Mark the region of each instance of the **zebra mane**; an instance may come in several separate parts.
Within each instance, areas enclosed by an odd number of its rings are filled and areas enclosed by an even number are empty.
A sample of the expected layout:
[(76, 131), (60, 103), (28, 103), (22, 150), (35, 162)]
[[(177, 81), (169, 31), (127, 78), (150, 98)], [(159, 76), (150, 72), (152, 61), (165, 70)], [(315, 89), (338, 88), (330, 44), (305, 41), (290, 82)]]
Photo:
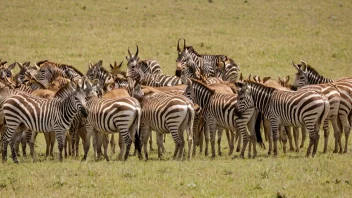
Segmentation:
[(254, 87), (260, 87), (270, 91), (270, 93), (271, 93), (276, 90), (275, 88), (266, 86), (266, 85), (259, 83), (249, 80), (244, 80), (244, 82), (245, 82), (253, 87), (254, 84)]
[(70, 68), (71, 69), (75, 72), (81, 76), (84, 76), (83, 73), (73, 66), (65, 64), (59, 64), (58, 66), (59, 68), (66, 67)]
[(197, 52), (194, 50), (193, 46), (187, 46), (186, 48), (189, 52), (193, 53), (199, 57), (201, 57), (201, 55)]
[(67, 96), (75, 91), (75, 90), (71, 84), (72, 83), (68, 83), (66, 84), (62, 87), (55, 93), (54, 97), (63, 98), (67, 97)]
[(199, 86), (211, 92), (212, 96), (215, 92), (215, 90), (207, 86), (206, 84), (199, 80), (195, 79), (191, 79), (193, 85), (195, 83)]
[(39, 66), (47, 62), (50, 62), (47, 60), (42, 60), (44, 61), (40, 61), (35, 64)]

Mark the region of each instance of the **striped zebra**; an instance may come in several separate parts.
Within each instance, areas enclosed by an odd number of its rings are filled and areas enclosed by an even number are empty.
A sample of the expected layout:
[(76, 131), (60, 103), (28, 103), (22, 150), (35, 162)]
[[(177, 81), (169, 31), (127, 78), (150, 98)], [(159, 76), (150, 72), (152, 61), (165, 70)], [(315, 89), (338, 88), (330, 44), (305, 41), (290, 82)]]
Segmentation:
[[(84, 147), (84, 156), (82, 161), (86, 160), (90, 145), (90, 137), (93, 136), (93, 140), (97, 140), (95, 148), (94, 147), (95, 157), (97, 151), (99, 155), (99, 149), (101, 149), (101, 145), (103, 142), (104, 152), (104, 156), (108, 162), (109, 159), (107, 155), (107, 142), (102, 139), (104, 134), (110, 134), (119, 133), (123, 139), (126, 146), (125, 154), (123, 159), (127, 160), (132, 142), (135, 137), (135, 142), (136, 148), (140, 154), (139, 137), (139, 131), (141, 112), (141, 108), (139, 102), (135, 98), (129, 97), (109, 99), (103, 99), (96, 97), (92, 97), (88, 99), (87, 106), (90, 111), (87, 120), (86, 125), (87, 135)], [(123, 147), (120, 152), (119, 159), (124, 152), (124, 148)]]
[[(239, 111), (243, 112), (250, 108), (256, 108), (263, 113), (265, 118), (269, 120), (270, 122), (274, 143), (274, 155), (277, 156), (277, 147), (278, 131), (282, 132), (284, 126), (300, 127), (305, 126), (309, 132), (310, 138), (310, 142), (307, 151), (307, 157), (309, 156), (313, 145), (314, 146), (312, 156), (316, 154), (319, 138), (319, 127), (328, 115), (330, 106), (328, 100), (325, 96), (313, 91), (306, 90), (297, 92), (287, 91), (282, 91), (253, 82), (239, 82), (235, 84), (240, 87), (238, 94), (238, 107)], [(272, 150), (269, 147), (269, 152)]]
[[(237, 94), (226, 94), (216, 93), (215, 90), (209, 88), (208, 86), (197, 80), (191, 80), (191, 82), (189, 81), (185, 92), (186, 92), (187, 97), (191, 98), (193, 102), (199, 105), (202, 109), (202, 115), (204, 119), (205, 123), (205, 135), (206, 143), (205, 154), (208, 155), (208, 151), (209, 135), (210, 133), (210, 137), (212, 152), (212, 157), (215, 157), (215, 131), (218, 126), (232, 131), (239, 130), (242, 136), (243, 140), (243, 146), (240, 155), (243, 158), (249, 138), (247, 131), (246, 126), (248, 126), (251, 136), (253, 145), (253, 157), (256, 157), (257, 152), (256, 147), (256, 141), (261, 141), (261, 138), (259, 138), (259, 134), (255, 134), (254, 126), (257, 113), (253, 107), (243, 112), (240, 117), (237, 106)], [(248, 155), (251, 156), (250, 152)]]
[(15, 68), (16, 64), (16, 62), (12, 64), (7, 67), (3, 66), (0, 70), (0, 79), (4, 80), (5, 81), (13, 83), (14, 82), (13, 78), (13, 74), (12, 70)]
[(3, 137), (3, 147), (2, 158), (5, 162), (7, 158), (7, 147), (10, 142), (13, 161), (18, 164), (17, 157), (14, 150), (14, 143), (12, 139), (18, 128), (24, 128), (32, 131), (43, 132), (49, 132), (54, 131), (58, 142), (59, 154), (59, 159), (61, 162), (63, 158), (62, 153), (65, 136), (64, 135), (69, 128), (73, 117), (80, 111), (85, 116), (87, 116), (88, 112), (85, 99), (86, 93), (78, 86), (75, 92), (70, 95), (70, 96), (63, 99), (56, 98), (51, 100), (44, 99), (21, 93), (12, 96), (5, 100), (3, 107), (7, 127)]
[(162, 74), (162, 70), (161, 67), (157, 61), (153, 60), (140, 59), (140, 57), (138, 57), (138, 51), (139, 53), (138, 46), (137, 44), (137, 49), (135, 55), (132, 56), (132, 55), (129, 49), (128, 50), (129, 57), (126, 56), (126, 60), (128, 61), (127, 66), (127, 75), (129, 76), (133, 76), (133, 73), (136, 68), (141, 69), (144, 74)]
[(20, 70), (16, 75), (15, 73), (14, 79), (17, 85), (18, 84), (22, 84), (27, 82), (25, 81), (28, 81), (26, 73), (29, 72), (32, 76), (36, 76), (38, 72), (39, 68), (35, 66), (30, 66), (30, 62), (26, 62), (22, 64), (18, 62), (16, 62), (20, 69)]
[[(330, 84), (337, 89), (340, 94), (340, 98), (339, 117), (342, 126), (345, 133), (345, 140), (344, 153), (346, 153), (348, 149), (348, 140), (351, 128), (352, 122), (352, 78), (343, 78), (335, 80), (327, 78), (319, 74), (314, 68), (307, 64), (302, 60), (301, 63), (296, 65), (292, 61), (293, 67), (297, 70), (295, 82), (292, 85), (294, 89), (300, 88), (306, 85), (322, 84), (326, 83)], [(336, 151), (338, 150), (333, 150)]]
[(175, 149), (174, 153), (173, 158), (181, 158), (183, 154), (184, 146), (184, 137), (183, 135), (185, 130), (187, 131), (188, 147), (188, 159), (191, 159), (191, 151), (193, 143), (193, 125), (195, 113), (192, 102), (185, 97), (181, 95), (170, 94), (162, 93), (157, 93), (144, 97), (141, 101), (142, 110), (141, 125), (141, 141), (144, 149), (145, 159), (148, 160), (147, 145), (148, 138), (150, 135), (149, 133), (153, 130), (157, 132), (158, 156), (160, 158), (162, 154), (161, 149), (163, 145), (162, 139), (163, 141), (162, 135), (169, 132), (172, 136), (175, 143)]
[(182, 51), (180, 50), (179, 41), (182, 39), (179, 39), (177, 48), (178, 52), (178, 56), (176, 60), (177, 64), (176, 74), (180, 75), (181, 71), (188, 69), (190, 71), (184, 75), (189, 78), (195, 78), (188, 75), (194, 75), (201, 74), (206, 77), (218, 77), (225, 81), (236, 82), (238, 76), (239, 66), (231, 59), (224, 55), (215, 55), (199, 54), (194, 50), (192, 46), (187, 46), (184, 39), (184, 46)]

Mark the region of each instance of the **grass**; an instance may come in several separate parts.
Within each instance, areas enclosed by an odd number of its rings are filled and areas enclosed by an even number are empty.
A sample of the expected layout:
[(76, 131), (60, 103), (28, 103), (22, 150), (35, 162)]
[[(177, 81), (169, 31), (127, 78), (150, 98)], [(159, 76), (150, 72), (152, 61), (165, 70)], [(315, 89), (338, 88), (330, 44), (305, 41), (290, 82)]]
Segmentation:
[[(158, 0), (144, 1), (64, 1), (21, 1), (15, 0), (1, 2), (0, 24), (2, 28), (0, 32), (0, 58), (7, 61), (34, 62), (46, 59), (56, 62), (71, 64), (85, 72), (89, 61), (103, 60), (105, 68), (114, 61), (125, 60), (128, 47), (135, 53), (135, 44), (140, 47), (140, 57), (159, 60), (165, 74), (173, 74), (175, 69), (176, 49), (177, 41), (181, 36), (200, 53), (225, 54), (231, 57), (239, 64), (244, 75), (253, 74), (275, 78), (290, 75), (294, 77), (295, 71), (290, 62), (304, 60), (315, 67), (322, 75), (333, 78), (351, 76), (352, 50), (352, 12), (352, 2), (347, 0), (334, 1), (322, 0), (304, 1), (252, 0), (236, 1), (224, 0), (211, 3), (205, 0), (177, 1)], [(332, 154), (332, 134), (330, 140), (328, 155), (319, 153), (314, 159), (304, 157), (304, 152), (283, 154), (281, 150), (278, 158), (266, 157), (264, 149), (259, 151), (260, 155), (254, 160), (233, 159), (225, 155), (212, 160), (207, 157), (197, 155), (192, 161), (177, 162), (170, 159), (173, 146), (170, 136), (167, 140), (167, 152), (162, 161), (156, 160), (156, 153), (151, 153), (152, 160), (143, 163), (132, 157), (126, 162), (93, 162), (91, 154), (88, 162), (81, 163), (77, 160), (69, 158), (58, 164), (57, 155), (54, 161), (43, 159), (44, 146), (43, 139), (39, 138), (37, 151), (41, 162), (31, 163), (30, 158), (23, 159), (20, 165), (15, 165), (9, 160), (4, 164), (0, 164), (0, 189), (1, 197), (57, 197), (61, 196), (90, 197), (103, 196), (138, 197), (275, 197), (279, 194), (291, 197), (351, 197), (351, 174), (352, 170), (351, 149), (344, 155)], [(225, 140), (222, 147), (226, 147)]]

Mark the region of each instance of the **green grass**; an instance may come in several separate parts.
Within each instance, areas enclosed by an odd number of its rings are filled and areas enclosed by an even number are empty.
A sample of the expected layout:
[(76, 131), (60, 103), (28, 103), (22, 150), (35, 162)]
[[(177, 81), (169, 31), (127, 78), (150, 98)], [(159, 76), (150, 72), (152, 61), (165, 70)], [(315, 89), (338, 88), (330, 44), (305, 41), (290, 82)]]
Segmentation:
[[(239, 64), (244, 75), (255, 74), (275, 78), (290, 75), (294, 77), (295, 70), (291, 65), (292, 59), (296, 62), (302, 59), (316, 68), (322, 75), (333, 78), (351, 76), (352, 72), (352, 2), (347, 0), (334, 1), (322, 0), (305, 1), (253, 0), (234, 1), (226, 0), (210, 2), (204, 0), (178, 1), (159, 0), (145, 1), (52, 1), (22, 1), (14, 0), (0, 2), (0, 58), (7, 61), (34, 62), (46, 59), (56, 62), (71, 64), (85, 72), (89, 61), (103, 60), (105, 68), (114, 61), (125, 60), (128, 47), (135, 53), (135, 45), (140, 46), (140, 57), (159, 60), (165, 74), (174, 74), (177, 40), (182, 37), (200, 53), (223, 54), (230, 56)], [(62, 164), (55, 160), (43, 160), (44, 145), (43, 139), (39, 139), (37, 151), (40, 162), (32, 164), (30, 158), (22, 159), (20, 165), (15, 165), (9, 160), (4, 164), (0, 164), (0, 197), (57, 197), (61, 196), (90, 197), (102, 196), (147, 197), (274, 197), (279, 192), (291, 197), (351, 197), (352, 167), (351, 149), (345, 155), (332, 154), (332, 134), (330, 140), (328, 155), (319, 153), (314, 159), (304, 157), (304, 152), (283, 154), (281, 149), (277, 158), (266, 157), (266, 150), (259, 150), (260, 155), (254, 160), (233, 159), (225, 155), (212, 160), (208, 157), (198, 156), (191, 161), (178, 162), (170, 159), (173, 146), (171, 138), (167, 137), (167, 152), (163, 161), (156, 160), (156, 152), (151, 153), (152, 160), (143, 163), (132, 157), (126, 162), (94, 162), (90, 154), (88, 162), (82, 163), (78, 160), (66, 159)], [(223, 147), (227, 147), (224, 140)]]

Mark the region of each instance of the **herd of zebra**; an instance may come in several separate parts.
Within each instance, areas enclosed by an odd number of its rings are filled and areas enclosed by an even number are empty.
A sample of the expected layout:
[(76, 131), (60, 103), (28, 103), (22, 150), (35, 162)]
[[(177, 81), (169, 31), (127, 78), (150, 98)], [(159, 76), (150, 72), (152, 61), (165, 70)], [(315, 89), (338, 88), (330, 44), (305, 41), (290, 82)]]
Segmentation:
[[(63, 153), (77, 157), (80, 138), (82, 139), (84, 155), (82, 160), (86, 160), (92, 138), (95, 159), (99, 159), (102, 155), (108, 160), (108, 144), (114, 154), (116, 142), (113, 134), (118, 133), (118, 144), (120, 148), (118, 159), (124, 160), (128, 158), (132, 142), (135, 146), (134, 155), (143, 158), (148, 159), (148, 145), (152, 149), (152, 131), (156, 132), (157, 151), (159, 159), (164, 151), (165, 134), (170, 133), (175, 143), (174, 158), (182, 159), (185, 149), (184, 133), (187, 138), (187, 154), (188, 160), (196, 154), (197, 145), (203, 154), (203, 143), (205, 138), (204, 154), (208, 155), (209, 139), (211, 147), (211, 157), (215, 157), (215, 137), (218, 133), (218, 154), (222, 155), (220, 143), (223, 130), (226, 130), (230, 154), (234, 152), (235, 138), (238, 143), (237, 150), (243, 159), (248, 143), (248, 157), (256, 157), (257, 153), (256, 144), (264, 145), (260, 129), (263, 128), (265, 136), (269, 143), (268, 154), (278, 155), (277, 140), (282, 141), (284, 153), (288, 141), (291, 150), (298, 152), (304, 145), (307, 130), (309, 134), (309, 143), (306, 156), (316, 155), (319, 138), (319, 128), (323, 123), (324, 135), (324, 154), (327, 150), (330, 120), (333, 126), (335, 143), (333, 152), (347, 152), (348, 139), (351, 128), (352, 116), (352, 78), (343, 78), (334, 80), (323, 77), (314, 69), (303, 61), (298, 64), (292, 63), (297, 72), (295, 82), (289, 85), (289, 76), (278, 81), (273, 80), (268, 77), (250, 76), (246, 80), (239, 74), (240, 68), (232, 59), (225, 55), (203, 55), (196, 52), (192, 46), (187, 46), (184, 38), (178, 39), (175, 76), (165, 75), (157, 61), (142, 59), (138, 56), (138, 46), (133, 56), (128, 48), (127, 71), (121, 71), (122, 63), (110, 65), (111, 71), (107, 71), (102, 65), (102, 60), (94, 64), (89, 62), (87, 74), (83, 74), (73, 66), (51, 62), (47, 60), (38, 62), (31, 66), (29, 62), (22, 63), (16, 62), (10, 65), (0, 61), (0, 122), (2, 158), (4, 163), (7, 159), (7, 148), (10, 143), (12, 160), (18, 164), (19, 145), (22, 144), (22, 154), (26, 157), (26, 145), (29, 144), (31, 157), (35, 160), (34, 145), (37, 132), (43, 132), (46, 140), (46, 157), (53, 156), (53, 147), (56, 139), (58, 143), (59, 161), (63, 161)], [(15, 76), (12, 71), (17, 65), (20, 70)], [(299, 145), (299, 127), (302, 133), (301, 145)], [(343, 148), (341, 138), (345, 132), (345, 143)], [(180, 47), (180, 40), (183, 40), (183, 48)]]

